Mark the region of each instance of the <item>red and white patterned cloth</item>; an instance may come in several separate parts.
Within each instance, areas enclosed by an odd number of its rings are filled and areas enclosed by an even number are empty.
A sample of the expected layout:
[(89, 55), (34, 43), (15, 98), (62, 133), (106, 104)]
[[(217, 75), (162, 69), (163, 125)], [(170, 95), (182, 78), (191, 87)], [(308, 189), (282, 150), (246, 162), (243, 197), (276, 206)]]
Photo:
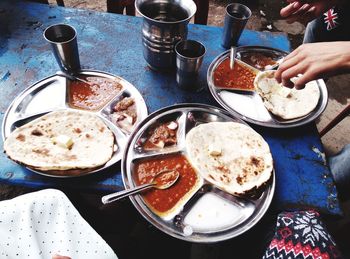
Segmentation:
[(342, 257), (333, 239), (326, 229), (321, 220), (318, 212), (310, 210), (311, 211), (284, 212), (279, 214), (277, 220), (276, 228), (274, 236), (263, 257), (263, 259), (280, 259), (284, 258), (293, 259), (325, 259), (342, 258)]
[(338, 21), (338, 14), (335, 8), (331, 8), (331, 9), (324, 13), (324, 22), (326, 25), (327, 30), (330, 31), (333, 29), (337, 28), (339, 24)]

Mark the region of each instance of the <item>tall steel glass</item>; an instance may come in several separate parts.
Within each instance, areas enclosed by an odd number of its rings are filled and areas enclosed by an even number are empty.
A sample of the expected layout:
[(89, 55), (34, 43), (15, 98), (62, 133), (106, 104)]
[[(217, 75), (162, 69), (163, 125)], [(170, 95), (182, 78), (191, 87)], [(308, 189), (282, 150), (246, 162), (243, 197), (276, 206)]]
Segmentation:
[(236, 46), (245, 26), (247, 22), (251, 16), (251, 10), (246, 6), (242, 4), (236, 3), (232, 3), (227, 6), (226, 9), (223, 32), (222, 45), (225, 48), (229, 48), (232, 46)]
[(179, 87), (186, 90), (195, 91), (199, 91), (204, 87), (200, 85), (198, 81), (198, 74), (206, 51), (205, 46), (201, 43), (197, 41), (193, 40), (184, 40), (177, 43), (175, 47), (176, 57), (176, 66), (177, 70), (176, 75), (176, 80)]
[(61, 70), (70, 74), (74, 74), (76, 72), (80, 70), (80, 63), (78, 47), (77, 42), (77, 33), (74, 27), (66, 24), (56, 24), (52, 25), (45, 29), (44, 34), (44, 38), (51, 44), (53, 51), (55, 57)]

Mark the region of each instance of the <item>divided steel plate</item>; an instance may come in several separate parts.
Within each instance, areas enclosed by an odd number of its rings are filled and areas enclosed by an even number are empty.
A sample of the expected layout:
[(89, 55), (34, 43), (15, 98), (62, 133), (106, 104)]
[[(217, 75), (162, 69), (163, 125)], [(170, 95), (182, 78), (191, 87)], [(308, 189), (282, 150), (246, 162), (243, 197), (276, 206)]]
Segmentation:
[[(191, 196), (186, 198), (184, 205), (179, 207), (171, 217), (161, 217), (157, 215), (148, 207), (141, 194), (130, 196), (131, 201), (142, 216), (152, 224), (162, 231), (176, 238), (192, 242), (205, 243), (217, 242), (231, 238), (241, 234), (251, 228), (260, 220), (267, 210), (273, 198), (275, 186), (275, 177), (273, 171), (273, 175), (261, 192), (255, 197), (237, 197), (220, 190), (203, 179), (197, 191)], [(223, 110), (215, 107), (201, 104), (180, 104), (161, 109), (153, 113), (140, 123), (131, 135), (126, 146), (122, 161), (122, 174), (124, 185), (127, 190), (136, 186), (134, 179), (135, 164), (142, 160), (146, 161), (150, 159), (178, 154), (186, 155), (185, 137), (190, 130), (200, 124), (219, 121), (224, 122), (232, 121), (247, 125), (246, 123)], [(236, 211), (227, 225), (221, 225), (204, 227), (199, 230), (186, 223), (186, 217), (196, 205), (201, 197), (209, 193), (216, 195), (220, 202), (227, 203), (231, 210)], [(177, 142), (174, 146), (162, 148), (158, 150), (147, 150), (143, 148), (143, 144), (148, 131), (153, 125), (160, 123), (166, 123), (174, 120), (178, 123), (177, 138)], [(223, 214), (228, 213), (227, 209), (222, 209)], [(212, 210), (209, 207), (207, 211)]]
[[(327, 106), (328, 98), (328, 92), (324, 80), (320, 79), (316, 81), (320, 91), (320, 97), (316, 108), (306, 116), (290, 120), (282, 120), (270, 113), (265, 107), (261, 98), (258, 93), (245, 91), (230, 90), (219, 88), (214, 85), (214, 81), (213, 74), (218, 65), (230, 56), (230, 50), (224, 52), (214, 59), (208, 68), (207, 79), (209, 89), (212, 95), (221, 106), (230, 113), (248, 122), (266, 127), (277, 128), (289, 128), (303, 125), (313, 121), (318, 118)], [(289, 53), (276, 49), (256, 46), (237, 47), (237, 51), (236, 58), (241, 59), (242, 56), (248, 53), (259, 53), (264, 55), (271, 56), (275, 60), (282, 58)], [(254, 68), (258, 71), (260, 69)]]
[[(2, 126), (2, 136), (4, 140), (13, 130), (22, 125), (49, 112), (64, 109), (73, 109), (68, 102), (68, 90), (69, 84), (66, 78), (56, 75), (52, 75), (32, 85), (19, 94), (11, 104), (5, 113)], [(114, 134), (117, 145), (112, 157), (104, 166), (98, 168), (60, 172), (41, 171), (28, 167), (28, 169), (39, 174), (54, 177), (58, 177), (63, 178), (80, 176), (95, 173), (105, 169), (113, 165), (117, 162), (121, 160), (126, 143), (130, 133), (117, 125), (111, 122), (110, 116), (113, 106), (124, 97), (132, 97), (135, 101), (137, 118), (132, 129), (148, 115), (146, 104), (142, 96), (135, 87), (123, 78), (105, 72), (90, 70), (82, 70), (77, 76), (93, 76), (107, 78), (115, 80), (122, 85), (121, 91), (114, 96), (104, 107), (97, 111), (87, 111), (95, 114), (102, 119)]]

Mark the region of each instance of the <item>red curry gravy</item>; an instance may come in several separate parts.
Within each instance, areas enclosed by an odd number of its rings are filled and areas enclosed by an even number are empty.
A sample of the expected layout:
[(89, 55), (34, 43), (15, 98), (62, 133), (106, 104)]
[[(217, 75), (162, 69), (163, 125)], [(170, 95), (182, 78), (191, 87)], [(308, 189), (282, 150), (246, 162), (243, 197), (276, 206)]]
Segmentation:
[(256, 76), (256, 72), (252, 69), (247, 66), (240, 63), (236, 61), (232, 70), (230, 67), (230, 59), (228, 58), (222, 62), (218, 65), (214, 72), (214, 83), (216, 87), (224, 88), (228, 88), (242, 90), (254, 90), (254, 80)]
[(112, 79), (105, 78), (99, 77), (88, 77), (84, 79), (92, 83), (88, 84), (80, 81), (74, 81), (70, 82), (69, 89), (69, 102), (70, 106), (81, 109), (88, 110), (97, 110), (101, 108), (118, 93), (122, 89), (122, 85)]
[(147, 191), (142, 194), (147, 204), (155, 211), (162, 213), (166, 212), (175, 207), (178, 202), (188, 193), (189, 193), (196, 184), (198, 180), (197, 174), (190, 164), (186, 157), (180, 154), (144, 161), (136, 165), (134, 171), (134, 176), (136, 184), (139, 185), (149, 183), (157, 173), (166, 169), (170, 170), (174, 169), (178, 171), (180, 175), (177, 181), (172, 186), (167, 189), (162, 190), (154, 189)]

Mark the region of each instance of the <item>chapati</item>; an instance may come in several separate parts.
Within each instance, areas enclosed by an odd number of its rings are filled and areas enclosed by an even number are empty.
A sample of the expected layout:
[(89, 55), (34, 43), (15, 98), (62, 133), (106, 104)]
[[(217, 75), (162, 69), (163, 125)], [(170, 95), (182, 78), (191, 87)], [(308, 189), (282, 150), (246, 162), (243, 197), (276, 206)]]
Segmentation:
[(13, 160), (32, 168), (43, 171), (54, 170), (84, 169), (100, 167), (110, 160), (113, 154), (114, 140), (114, 135), (101, 118), (94, 114), (85, 111), (69, 110), (59, 110), (44, 115), (14, 130), (4, 142), (4, 149), (7, 156)]
[(320, 96), (320, 91), (316, 81), (312, 81), (306, 84), (304, 89), (298, 90), (294, 88), (290, 89), (277, 82), (277, 81), (274, 77), (275, 71), (267, 71), (261, 72), (255, 77), (254, 84), (256, 90), (262, 98), (265, 106), (270, 112), (286, 120), (294, 119), (299, 118), (305, 116), (314, 110), (318, 103)]
[(236, 122), (212, 122), (199, 125), (191, 129), (186, 136), (186, 148), (189, 160), (203, 178), (210, 182), (219, 188), (231, 194), (242, 194), (259, 187), (268, 181), (272, 175), (273, 161), (269, 146), (261, 136), (251, 128), (243, 124)]

